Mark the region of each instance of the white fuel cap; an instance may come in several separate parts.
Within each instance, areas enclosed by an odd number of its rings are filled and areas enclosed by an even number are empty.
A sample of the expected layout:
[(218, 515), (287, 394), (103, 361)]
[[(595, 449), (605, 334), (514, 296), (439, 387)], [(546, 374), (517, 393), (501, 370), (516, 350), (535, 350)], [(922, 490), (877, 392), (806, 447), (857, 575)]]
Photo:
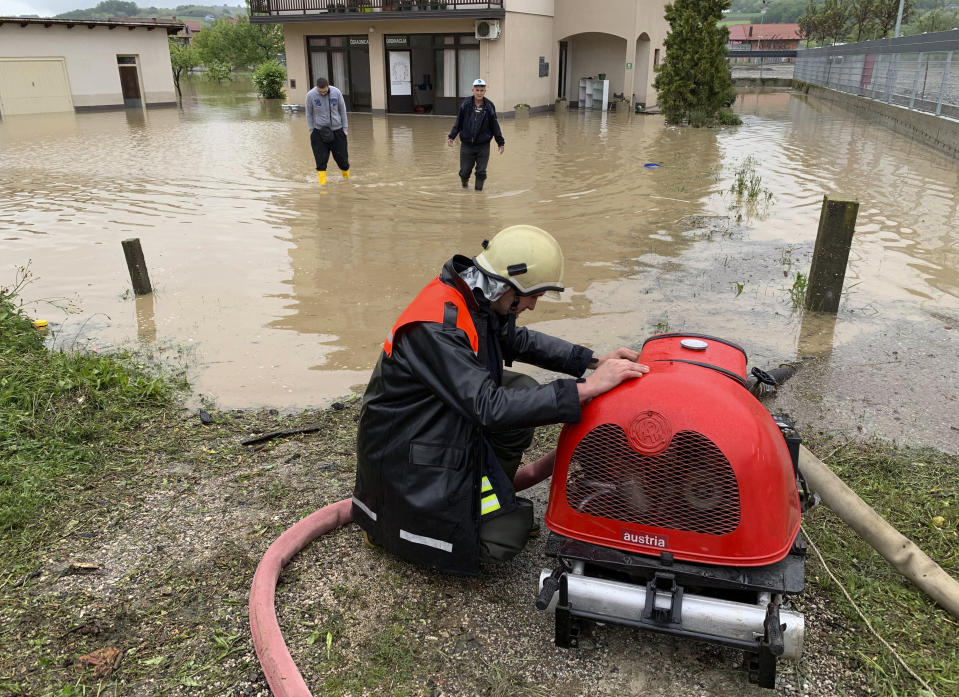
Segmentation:
[(704, 351), (708, 346), (707, 342), (697, 339), (686, 338), (681, 341), (681, 346), (687, 349), (697, 351)]

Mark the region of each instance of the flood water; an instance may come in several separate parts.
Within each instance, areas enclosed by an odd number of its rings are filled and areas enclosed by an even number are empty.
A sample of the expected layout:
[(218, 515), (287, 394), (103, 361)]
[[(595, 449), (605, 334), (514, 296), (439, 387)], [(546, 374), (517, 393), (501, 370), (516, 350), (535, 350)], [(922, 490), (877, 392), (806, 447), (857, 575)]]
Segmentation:
[[(955, 355), (959, 323), (959, 168), (956, 161), (822, 101), (781, 92), (744, 95), (736, 105), (745, 125), (726, 129), (665, 128), (661, 117), (577, 112), (502, 121), (507, 152), (492, 155), (484, 193), (459, 188), (458, 149), (444, 145), (451, 118), (350, 114), (351, 180), (341, 180), (331, 159), (330, 185), (317, 186), (304, 116), (256, 98), (247, 82), (218, 87), (196, 82), (187, 85), (182, 108), (15, 117), (0, 121), (0, 285), (12, 285), (18, 265), (29, 263), (35, 280), (22, 291), (32, 315), (50, 320), (54, 346), (106, 350), (131, 348), (180, 360), (188, 366), (194, 389), (221, 408), (319, 406), (362, 389), (389, 327), (406, 304), (453, 253), (477, 254), (480, 243), (504, 226), (524, 222), (544, 227), (560, 240), (567, 257), (567, 293), (523, 316), (525, 324), (604, 351), (620, 345), (638, 346), (646, 336), (661, 330), (706, 332), (742, 342), (753, 366), (769, 367), (807, 355), (820, 356), (815, 403), (865, 424), (875, 435), (909, 436), (908, 423), (923, 423), (924, 441), (955, 450), (959, 413)], [(824, 193), (856, 197), (861, 204), (842, 308), (834, 322), (794, 311), (789, 294), (797, 272), (808, 273)], [(141, 239), (155, 293), (134, 299), (120, 243), (131, 236)], [(748, 156), (772, 199), (768, 205), (740, 206), (729, 192), (737, 170)], [(901, 410), (889, 408), (890, 386), (903, 392)]]

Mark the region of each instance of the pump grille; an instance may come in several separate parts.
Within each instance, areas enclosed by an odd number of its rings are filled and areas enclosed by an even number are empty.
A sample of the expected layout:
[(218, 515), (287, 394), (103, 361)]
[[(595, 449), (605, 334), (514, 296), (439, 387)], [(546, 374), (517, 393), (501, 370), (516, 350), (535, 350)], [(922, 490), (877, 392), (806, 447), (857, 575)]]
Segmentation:
[(713, 535), (727, 534), (738, 526), (740, 519), (739, 489), (734, 471), (721, 451), (707, 437), (692, 431), (682, 431), (673, 435), (667, 447), (655, 456), (642, 455), (632, 448), (624, 430), (616, 424), (602, 424), (592, 429), (579, 443), (572, 454), (566, 486), (566, 502), (573, 510), (593, 516), (624, 522)]

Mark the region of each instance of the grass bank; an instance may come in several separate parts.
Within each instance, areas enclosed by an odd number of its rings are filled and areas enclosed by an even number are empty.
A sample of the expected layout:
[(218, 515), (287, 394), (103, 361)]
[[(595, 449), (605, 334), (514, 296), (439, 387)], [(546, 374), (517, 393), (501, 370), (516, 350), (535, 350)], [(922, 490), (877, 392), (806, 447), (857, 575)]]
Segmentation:
[[(266, 694), (247, 628), (246, 599), (254, 567), (273, 538), (303, 515), (350, 494), (355, 470), (356, 400), (317, 413), (213, 412), (210, 424), (179, 408), (176, 379), (160, 376), (128, 357), (50, 353), (8, 294), (0, 305), (0, 646), (0, 696), (69, 697), (80, 695), (230, 695), (244, 697)], [(727, 656), (709, 647), (614, 627), (602, 627), (594, 636), (595, 648), (566, 653), (553, 648), (547, 622), (531, 608), (531, 586), (542, 542), (497, 573), (464, 580), (422, 572), (364, 548), (352, 529), (318, 542), (296, 559), (281, 579), (279, 614), (289, 645), (312, 687), (323, 694), (430, 695), (628, 694), (644, 670), (660, 674), (673, 695), (701, 694), (702, 677), (717, 675), (753, 695)], [(857, 538), (829, 511), (821, 507), (806, 518), (805, 527), (831, 570), (875, 628), (940, 697), (959, 695), (959, 625)], [(959, 458), (930, 451), (807, 433), (807, 444), (880, 513), (954, 575), (959, 575)], [(782, 663), (783, 690), (809, 695), (919, 695), (919, 685), (869, 630), (813, 553), (807, 566), (807, 589), (798, 600), (807, 617), (807, 652), (798, 666)], [(320, 430), (247, 448), (240, 443), (251, 434), (316, 424)], [(77, 664), (80, 657), (110, 646), (120, 653), (108, 672)], [(536, 452), (546, 450), (555, 439), (555, 427), (537, 437)], [(486, 634), (488, 617), (511, 631)], [(583, 676), (596, 682), (563, 691)], [(632, 662), (640, 649), (645, 667)]]
[[(825, 507), (821, 507), (808, 516), (803, 527), (820, 550), (833, 579), (810, 549), (806, 582), (828, 599), (829, 607), (836, 609), (841, 626), (834, 648), (837, 655), (863, 673), (875, 695), (922, 695), (924, 689), (895, 656), (874, 637), (836, 582), (843, 585), (877, 633), (893, 646), (904, 662), (940, 697), (959, 695), (959, 622), (903, 578), (893, 567)], [(928, 449), (897, 448), (880, 442), (848, 442), (841, 439), (825, 437), (812, 444), (834, 472), (887, 521), (915, 543), (953, 577), (959, 577), (959, 458)]]
[(30, 561), (32, 554), (50, 532), (62, 531), (64, 509), (83, 501), (91, 479), (135, 471), (139, 454), (130, 448), (130, 433), (148, 421), (160, 418), (175, 405), (177, 391), (185, 385), (180, 380), (160, 375), (136, 363), (130, 356), (46, 351), (42, 335), (17, 306), (14, 290), (0, 290), (0, 557), (8, 571), (17, 570)]

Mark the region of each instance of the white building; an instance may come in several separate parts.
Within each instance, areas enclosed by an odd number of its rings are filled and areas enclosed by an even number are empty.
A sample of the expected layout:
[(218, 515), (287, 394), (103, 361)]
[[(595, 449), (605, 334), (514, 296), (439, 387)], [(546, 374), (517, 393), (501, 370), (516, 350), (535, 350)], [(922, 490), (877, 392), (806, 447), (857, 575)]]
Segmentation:
[(159, 21), (107, 21), (0, 17), (0, 117), (22, 114), (78, 110), (171, 105), (176, 102), (167, 37), (185, 28), (182, 22)]

